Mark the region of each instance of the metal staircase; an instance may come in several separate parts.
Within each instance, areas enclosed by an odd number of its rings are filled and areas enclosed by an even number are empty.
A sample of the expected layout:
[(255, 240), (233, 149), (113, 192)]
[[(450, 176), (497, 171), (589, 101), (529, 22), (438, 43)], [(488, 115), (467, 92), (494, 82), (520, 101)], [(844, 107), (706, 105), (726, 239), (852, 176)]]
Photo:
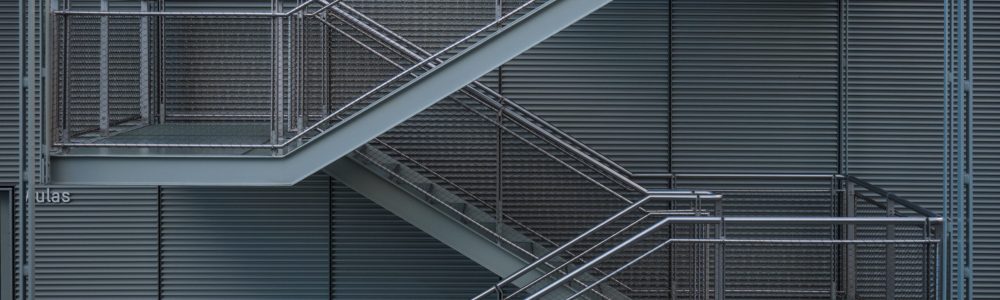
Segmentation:
[[(136, 118), (115, 110), (111, 99), (99, 99), (98, 123), (81, 125), (71, 93), (69, 42), (63, 43), (63, 69), (55, 71), (64, 87), (50, 123), (55, 124), (50, 172), (53, 184), (175, 185), (290, 185), (316, 172), (323, 171), (503, 278), (473, 299), (619, 299), (642, 298), (724, 299), (727, 295), (760, 292), (727, 287), (727, 244), (748, 244), (771, 247), (771, 253), (794, 252), (787, 245), (829, 245), (829, 285), (820, 292), (828, 299), (856, 299), (858, 263), (884, 264), (887, 285), (895, 281), (896, 245), (911, 244), (923, 247), (917, 259), (927, 259), (922, 278), (929, 296), (936, 283), (932, 274), (942, 218), (922, 208), (852, 176), (709, 174), (635, 174), (504, 96), (477, 79), (612, 0), (566, 0), (528, 1), (435, 52), (425, 49), (342, 0), (308, 0), (290, 9), (276, 4), (269, 13), (173, 12), (143, 5), (138, 11), (56, 11), (67, 29), (75, 18), (90, 18), (100, 24), (102, 38), (106, 41), (109, 18), (125, 17), (162, 32), (165, 18), (235, 17), (263, 19), (271, 32), (271, 49), (269, 114), (260, 119), (241, 115), (209, 116), (209, 120), (236, 119), (240, 122), (171, 124), (169, 112), (154, 108), (163, 102), (141, 104)], [(576, 193), (598, 199), (602, 215), (582, 217), (572, 208), (537, 205), (530, 214), (506, 209), (501, 201), (486, 199), (428, 164), (382, 135), (422, 112), (444, 103), (503, 132), (497, 143), (512, 143), (532, 153), (532, 162), (558, 168), (560, 177), (571, 177), (592, 189)], [(327, 43), (318, 49), (305, 46), (314, 32), (339, 34), (388, 65), (392, 75), (342, 104), (323, 102), (332, 97), (326, 87), (311, 91), (315, 74), (310, 74), (310, 51), (326, 51)], [(745, 214), (729, 197), (740, 192), (678, 183), (686, 178), (713, 179), (750, 178), (755, 182), (777, 179), (804, 178), (830, 182), (820, 200), (830, 199), (821, 215)], [(533, 214), (555, 219), (579, 219), (570, 238), (526, 219)], [(667, 259), (669, 266), (654, 274), (628, 274), (630, 268), (649, 263), (650, 258)], [(882, 259), (858, 258), (858, 245), (879, 245)], [(321, 109), (311, 109), (310, 94), (321, 94)], [(788, 193), (792, 188), (751, 190), (756, 193)], [(764, 226), (777, 232), (762, 234), (746, 227)], [(143, 53), (161, 60), (155, 68), (163, 68), (161, 54)], [(817, 290), (793, 291), (815, 296)], [(139, 94), (162, 93), (159, 87)], [(784, 231), (796, 234), (801, 238), (784, 237)], [(656, 288), (639, 287), (638, 281)]]
[[(533, 274), (541, 279), (504, 282), (525, 287), (518, 291), (531, 290), (540, 282), (550, 282), (544, 279), (555, 274), (566, 274), (562, 270), (572, 264), (566, 259), (555, 254), (568, 254), (564, 251), (554, 252), (548, 249), (552, 243), (542, 235), (507, 215), (500, 214), (501, 222), (497, 221), (497, 209), (485, 201), (470, 203), (434, 181), (427, 178), (386, 154), (371, 146), (365, 146), (348, 156), (351, 160), (341, 160), (327, 168), (326, 172), (396, 214), (501, 276), (507, 276), (517, 271)], [(592, 292), (585, 292), (582, 288), (591, 285), (601, 276), (607, 275), (599, 271), (580, 275), (565, 286), (557, 287), (553, 297), (566, 297), (573, 294), (584, 295), (588, 298), (619, 299), (629, 299), (626, 295), (607, 284), (597, 284), (588, 288)], [(644, 199), (642, 204), (654, 199), (662, 201), (675, 201), (714, 198), (712, 194), (683, 191), (665, 191)]]
[[(51, 162), (51, 182), (60, 184), (167, 185), (291, 185), (314, 173), (409, 118), (606, 4), (611, 0), (580, 0), (576, 1), (530, 1), (408, 68), (309, 126), (286, 139), (274, 139), (284, 131), (276, 132), (275, 124), (284, 124), (282, 117), (286, 110), (279, 104), (271, 111), (279, 116), (271, 120), (271, 144), (218, 144), (211, 141), (204, 144), (177, 142), (165, 143), (132, 141), (142, 138), (130, 138), (122, 142), (102, 137), (112, 132), (143, 132), (135, 129), (113, 130), (107, 120), (112, 113), (108, 112), (103, 97), (98, 139), (74, 142), (66, 132), (72, 132), (71, 102), (65, 101), (56, 104), (63, 127), (52, 131), (59, 134), (56, 139), (63, 152), (52, 155)], [(105, 25), (110, 16), (198, 16), (198, 13), (77, 12), (59, 11), (55, 14), (67, 16), (98, 16)], [(277, 24), (283, 24), (283, 18), (295, 15), (302, 18), (305, 3), (286, 13), (278, 12), (261, 16), (275, 19)], [(324, 5), (310, 15), (317, 16), (343, 1), (309, 1)], [(281, 91), (284, 77), (278, 72), (275, 90)], [(519, 17), (498, 30), (496, 26), (515, 16)], [(441, 57), (453, 53), (446, 61), (438, 61)], [(276, 48), (282, 48), (285, 42), (279, 39)], [(283, 66), (280, 57), (275, 65)], [(211, 17), (220, 13), (203, 13)]]

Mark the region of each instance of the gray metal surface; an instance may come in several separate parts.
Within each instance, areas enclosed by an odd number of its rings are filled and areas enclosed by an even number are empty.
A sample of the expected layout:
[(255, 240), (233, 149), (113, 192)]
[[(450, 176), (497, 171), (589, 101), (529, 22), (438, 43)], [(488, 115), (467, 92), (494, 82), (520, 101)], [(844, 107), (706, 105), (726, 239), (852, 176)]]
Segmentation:
[(14, 290), (14, 275), (15, 253), (14, 238), (15, 234), (14, 227), (15, 222), (14, 203), (16, 199), (12, 188), (0, 189), (0, 300), (13, 300), (15, 295)]
[[(566, 27), (610, 1), (601, 0), (581, 1), (547, 3), (523, 18), (463, 51), (452, 59), (381, 99), (380, 103), (368, 107), (350, 116), (320, 137), (295, 152), (292, 156), (281, 159), (254, 158), (158, 157), (151, 156), (117, 157), (93, 156), (64, 156), (52, 160), (53, 182), (64, 184), (140, 184), (215, 185), (290, 185), (315, 172), (372, 138), (421, 111), (461, 87)], [(136, 163), (142, 164), (144, 168), (133, 168)], [(94, 174), (97, 169), (105, 170)]]
[[(46, 186), (55, 191), (71, 193), (72, 202), (57, 204), (39, 204), (36, 219), (36, 268), (35, 299), (289, 299), (466, 299), (496, 280), (495, 275), (327, 176), (316, 175), (293, 187), (261, 188), (145, 187), (92, 187)], [(424, 274), (418, 285), (399, 274)]]
[(161, 223), (159, 251), (161, 295), (162, 299), (201, 299), (208, 298), (251, 299), (328, 299), (330, 235), (329, 216), (331, 202), (329, 177), (315, 175), (292, 187), (268, 188), (199, 188), (163, 187), (160, 216)]
[[(336, 162), (325, 169), (327, 173), (401, 218), (498, 275), (505, 276), (516, 271), (547, 250), (513, 228), (506, 226), (494, 237), (489, 231), (493, 229), (489, 224), (497, 222), (491, 216), (443, 188), (432, 183), (419, 174), (373, 148), (366, 147), (347, 158)], [(517, 280), (514, 284), (525, 284), (526, 280)], [(562, 295), (570, 295), (571, 291), (563, 290)], [(535, 273), (543, 270), (528, 272)]]
[(978, 299), (1000, 298), (1000, 236), (997, 235), (1000, 230), (1000, 60), (997, 59), (1000, 54), (1000, 45), (997, 41), (1000, 36), (1000, 1), (975, 1), (975, 66), (975, 80), (973, 88), (976, 92), (975, 107), (975, 151), (976, 159), (974, 170), (975, 174), (975, 231), (975, 275), (974, 292)]
[(18, 2), (8, 1), (0, 4), (0, 19), (9, 20), (1, 25), (0, 38), (0, 77), (0, 99), (0, 180), (7, 182), (16, 182), (19, 178), (19, 129), (21, 124), (19, 115), (20, 67), (21, 58), (19, 52), (20, 39), (18, 35), (19, 23), (14, 21), (18, 19), (19, 7)]
[[(846, 114), (847, 173), (861, 177), (934, 211), (939, 211), (942, 198), (942, 106), (943, 102), (942, 81), (943, 16), (941, 1), (910, 1), (903, 3), (888, 1), (850, 1), (847, 10)], [(882, 270), (864, 264), (865, 259), (879, 260), (878, 248), (859, 249), (859, 291), (862, 297), (884, 297), (886, 286), (884, 282), (864, 278), (877, 278)], [(904, 277), (897, 282), (896, 297), (902, 299), (918, 297), (919, 284)]]
[(622, 0), (613, 2), (505, 64), (501, 80), (504, 95), (595, 149), (636, 173), (663, 173), (668, 171), (668, 82), (669, 76), (668, 47), (669, 13), (667, 1), (640, 1)]
[(102, 188), (84, 187), (56, 187), (55, 191), (71, 193), (72, 202), (68, 203), (36, 205), (33, 263), (34, 267), (34, 299), (64, 299), (71, 296), (80, 299), (112, 299), (116, 298), (153, 299), (157, 297), (158, 280), (157, 189), (148, 187), (106, 187)]
[(332, 299), (467, 299), (483, 288), (495, 283), (497, 276), (417, 228), (339, 182), (335, 182), (332, 187), (332, 218), (331, 225), (332, 243), (331, 264), (333, 272), (331, 281)]
[[(813, 174), (836, 173), (838, 161), (837, 35), (838, 13), (837, 1), (679, 1), (671, 1), (671, 168), (676, 173), (798, 173)], [(817, 291), (830, 290), (829, 246), (793, 245), (775, 247), (748, 245), (737, 249), (727, 248), (726, 271), (728, 297), (758, 299), (801, 299), (830, 298), (829, 293), (803, 292), (784, 292), (780, 290)], [(722, 193), (728, 201), (725, 209), (733, 215), (828, 215), (831, 210), (828, 192), (797, 192), (773, 193), (751, 192)], [(751, 178), (725, 180), (692, 178), (678, 180), (678, 187), (709, 189), (777, 188), (830, 189), (829, 182), (791, 179), (755, 180)], [(823, 237), (814, 227), (785, 230), (788, 236)], [(774, 230), (763, 225), (755, 230), (741, 229), (730, 233), (731, 238)]]

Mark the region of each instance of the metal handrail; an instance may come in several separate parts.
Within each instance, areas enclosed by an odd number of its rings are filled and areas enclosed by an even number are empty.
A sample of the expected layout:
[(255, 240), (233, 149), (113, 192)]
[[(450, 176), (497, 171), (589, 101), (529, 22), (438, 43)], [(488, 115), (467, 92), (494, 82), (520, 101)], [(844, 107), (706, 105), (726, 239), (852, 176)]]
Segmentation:
[(603, 222), (572, 241), (552, 251), (541, 257), (537, 257), (534, 253), (507, 239), (491, 229), (484, 226), (464, 213), (456, 209), (434, 195), (428, 192), (416, 184), (387, 168), (368, 155), (360, 151), (354, 151), (357, 155), (369, 162), (420, 192), (424, 196), (437, 202), (470, 223), (502, 242), (517, 249), (524, 254), (535, 260), (517, 272), (522, 275), (543, 265), (552, 268), (552, 270), (562, 272), (561, 267), (555, 267), (548, 261), (574, 244), (584, 239), (598, 230), (639, 207), (643, 204), (653, 199), (666, 200), (691, 200), (695, 199), (716, 200), (721, 199), (721, 196), (702, 191), (677, 191), (649, 196), (617, 214), (610, 219)]
[[(62, 10), (53, 10), (52, 14), (61, 15), (109, 16), (215, 16), (238, 17), (286, 17), (296, 13), (304, 9), (317, 0), (308, 0), (286, 12), (279, 13), (271, 12), (226, 12), (222, 11), (206, 12), (199, 11), (195, 12), (154, 12), (132, 11), (84, 11)], [(334, 2), (344, 1), (338, 0)]]
[[(379, 91), (395, 83), (400, 79), (411, 74), (465, 43), (482, 33), (504, 22), (525, 10), (539, 0), (529, 0), (506, 14), (499, 17), (492, 22), (476, 30), (464, 37), (443, 48), (425, 59), (382, 83), (309, 126), (303, 129), (293, 136), (286, 139), (282, 143), (229, 145), (223, 144), (174, 144), (152, 143), (54, 143), (55, 146), (66, 147), (144, 147), (201, 148), (231, 148), (270, 149), (274, 150), (281, 149), (298, 144), (310, 134), (317, 132), (312, 138), (318, 138), (339, 127), (343, 122), (339, 122), (328, 128), (320, 128), (325, 124), (338, 120), (344, 121), (352, 119), (354, 115), (343, 118), (339, 115)], [(110, 13), (112, 15), (134, 15), (138, 16), (150, 12), (128, 12), (124, 11), (104, 12), (69, 11), (57, 11), (61, 14), (82, 14), (86, 15)], [(228, 12), (223, 15), (234, 16), (290, 17), (291, 12), (281, 13), (244, 13)], [(336, 4), (342, 4), (342, 0), (329, 1), (323, 0), (310, 0), (309, 2), (298, 6), (296, 12), (300, 11), (311, 3), (321, 3), (328, 9)], [(203, 12), (152, 12), (180, 16), (200, 16)], [(295, 147), (287, 152), (275, 154), (276, 158), (290, 155), (300, 148)], [(379, 99), (369, 104), (368, 108), (378, 104), (384, 99)], [(318, 16), (323, 10), (318, 10), (311, 15)]]
[[(521, 126), (527, 126), (531, 130), (541, 133), (553, 132), (559, 136), (553, 141), (562, 141), (557, 138), (564, 139), (578, 148), (619, 172), (628, 176), (635, 176), (630, 171), (546, 121), (537, 115), (507, 98), (495, 90), (477, 80), (461, 90), (468, 95), (481, 101), (485, 104), (492, 104), (497, 111), (501, 107), (508, 107), (538, 123), (541, 127), (522, 118), (513, 121), (525, 123)], [(335, 17), (344, 21), (368, 36), (373, 38), (397, 53), (412, 61), (421, 60), (421, 54), (428, 57), (431, 53), (409, 40), (377, 22), (343, 2), (340, 6), (345, 10), (335, 7), (330, 10), (335, 12)], [(471, 85), (490, 94), (484, 95), (471, 87)], [(403, 43), (410, 47), (409, 49), (402, 45), (392, 42), (393, 39)], [(489, 97), (500, 99), (493, 103)], [(384, 32), (387, 36), (379, 34), (378, 30)], [(435, 62), (442, 63), (442, 59), (436, 59)], [(377, 28), (371, 28), (361, 21)], [(353, 19), (354, 15), (362, 20)]]
[[(669, 224), (715, 224), (719, 225), (734, 224), (848, 224), (858, 225), (867, 224), (890, 224), (939, 225), (943, 223), (943, 219), (939, 217), (803, 217), (799, 216), (791, 217), (755, 217), (687, 216), (668, 216), (641, 232), (556, 280), (524, 299), (529, 300), (536, 299), (548, 293), (601, 262), (634, 244)], [(671, 243), (680, 242), (708, 242), (731, 243), (737, 242), (746, 243), (752, 242), (769, 243), (864, 243), (889, 244), (910, 243), (939, 243), (941, 239), (895, 240), (861, 240), (853, 239), (831, 240), (783, 240), (779, 239), (767, 240), (730, 240), (725, 238), (707, 239), (680, 239), (670, 238), (593, 283), (567, 299), (572, 299), (602, 283), (638, 261), (648, 256)]]
[(893, 202), (904, 206), (926, 217), (937, 217), (938, 215), (906, 199), (900, 197), (857, 177), (849, 175), (844, 175), (844, 178), (873, 192), (880, 195)]
[[(560, 255), (578, 243), (588, 238), (607, 226), (614, 223), (628, 214), (637, 210), (650, 201), (656, 199), (668, 199), (680, 196), (687, 200), (700, 200), (698, 199), (721, 201), (722, 196), (706, 192), (691, 191), (689, 192), (678, 192), (670, 194), (652, 196), (648, 196), (623, 209), (560, 246), (534, 261), (502, 279), (497, 284), (476, 296), (472, 298), (473, 300), (482, 299), (488, 295), (496, 291), (498, 286), (503, 286), (511, 283), (522, 276), (532, 271), (549, 260)], [(624, 232), (624, 229), (615, 233), (618, 234)]]

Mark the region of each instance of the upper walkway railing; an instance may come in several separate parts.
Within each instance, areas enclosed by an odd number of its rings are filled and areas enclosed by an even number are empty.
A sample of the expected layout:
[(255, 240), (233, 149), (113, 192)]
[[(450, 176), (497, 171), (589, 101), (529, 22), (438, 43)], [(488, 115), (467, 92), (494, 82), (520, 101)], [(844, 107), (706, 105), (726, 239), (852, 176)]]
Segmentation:
[[(307, 0), (291, 6), (284, 1), (272, 1), (271, 6), (220, 11), (201, 11), (183, 7), (173, 7), (163, 1), (138, 1), (132, 4), (104, 1), (62, 1), (54, 14), (56, 68), (52, 70), (56, 94), (51, 105), (53, 145), (64, 153), (93, 153), (94, 148), (120, 155), (145, 153), (216, 154), (253, 154), (282, 156), (335, 128), (339, 122), (375, 103), (383, 96), (432, 69), (446, 59), (499, 29), (501, 24), (512, 22), (545, 1), (528, 1), (500, 16), (480, 21), (468, 32), (449, 32), (455, 39), (432, 53), (423, 52), (421, 60), (399, 66), (401, 71), (387, 71), (385, 65), (363, 66), (352, 65), (365, 60), (342, 62), (351, 55), (373, 55), (369, 53), (334, 53), (330, 35), (339, 28), (327, 26), (333, 12), (361, 14), (344, 1)], [(333, 68), (349, 68), (348, 76), (379, 78), (379, 85), (360, 87), (337, 81), (346, 74), (334, 72)]]
[[(670, 257), (670, 276), (660, 283), (660, 296), (690, 299), (723, 299), (729, 294), (738, 298), (763, 293), (809, 297), (823, 294), (835, 299), (896, 298), (897, 293), (931, 299), (936, 295), (943, 217), (854, 176), (693, 174), (675, 177), (707, 179), (717, 182), (735, 179), (756, 182), (777, 181), (775, 186), (732, 189), (700, 198), (705, 201), (686, 210), (672, 210), (670, 214), (653, 209), (637, 215), (632, 213), (652, 199), (644, 199), (616, 213), (484, 291), (472, 299), (534, 299), (543, 297), (572, 279), (587, 285), (566, 299), (575, 299), (609, 282), (630, 282), (626, 273), (630, 269), (659, 257)], [(812, 193), (822, 190), (780, 186), (797, 177), (813, 181), (830, 180), (829, 206), (812, 213), (789, 214), (778, 208), (763, 208), (758, 212), (748, 212), (740, 198), (750, 193), (762, 193), (770, 195)], [(830, 283), (824, 286), (790, 285), (784, 288), (771, 287), (783, 264), (793, 266), (811, 260), (813, 265), (802, 265), (798, 271), (787, 271), (806, 278), (822, 273)], [(552, 264), (558, 259), (558, 270), (536, 275), (531, 273), (538, 265)], [(761, 269), (749, 278), (742, 270), (749, 264)], [(759, 261), (747, 261), (747, 256), (763, 255)], [(796, 198), (805, 206), (811, 205), (809, 198)], [(595, 279), (583, 279), (588, 274), (601, 274)], [(587, 249), (570, 254), (568, 249)], [(872, 286), (882, 286), (881, 290), (873, 290)]]

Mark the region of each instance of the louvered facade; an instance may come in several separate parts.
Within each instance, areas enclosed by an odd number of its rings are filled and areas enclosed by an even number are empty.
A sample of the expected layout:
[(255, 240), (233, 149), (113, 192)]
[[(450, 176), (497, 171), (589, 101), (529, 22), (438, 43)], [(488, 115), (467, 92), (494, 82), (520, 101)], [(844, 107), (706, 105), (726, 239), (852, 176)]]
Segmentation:
[[(483, 73), (477, 80), (402, 120), (381, 120), (394, 125), (328, 166), (274, 163), (276, 175), (311, 168), (301, 181), (219, 185), (198, 182), (126, 185), (64, 183), (57, 167), (74, 158), (162, 156), (171, 159), (202, 155), (209, 159), (290, 160), (369, 113), (448, 69), (462, 69), (461, 60), (524, 26), (546, 9), (571, 0), (346, 0), (343, 5), (324, 1), (73, 0), (67, 7), (51, 8), (46, 0), (0, 4), (0, 188), (16, 188), (10, 219), (13, 291), (0, 291), (0, 300), (27, 299), (469, 299), (492, 287), (521, 299), (539, 289), (499, 283), (511, 273), (470, 252), (488, 245), (525, 266), (644, 197), (669, 189), (713, 192), (725, 203), (652, 201), (646, 219), (617, 223), (594, 234), (613, 234), (608, 243), (621, 244), (666, 215), (690, 212), (697, 218), (724, 211), (726, 217), (843, 217), (843, 199), (902, 197), (939, 214), (946, 194), (945, 159), (945, 8), (941, 1), (796, 0), (613, 0)], [(918, 226), (931, 228), (933, 216), (917, 226), (859, 225), (850, 234), (837, 224), (716, 226), (672, 225), (620, 253), (607, 244), (575, 245), (559, 258), (583, 266), (602, 253), (614, 254), (575, 279), (583, 287), (667, 239), (714, 240), (667, 247), (595, 286), (593, 294), (569, 281), (567, 291), (584, 293), (582, 299), (937, 299), (944, 283), (934, 280), (935, 268), (956, 268), (957, 260), (934, 267), (936, 251)], [(975, 1), (973, 112), (974, 263), (972, 289), (976, 299), (1000, 299), (1000, 156), (1000, 1)], [(454, 221), (470, 232), (415, 221), (395, 203), (417, 201), (441, 214), (419, 216)], [(383, 179), (360, 185), (331, 170), (350, 159), (358, 175)], [(843, 244), (855, 234), (861, 239), (906, 239), (919, 245)], [(857, 176), (893, 194), (848, 189), (846, 175)], [(886, 208), (861, 203), (851, 217), (886, 217)], [(100, 10), (181, 12), (193, 14), (100, 16)], [(276, 16), (305, 3), (303, 12), (324, 11), (323, 15)], [(199, 11), (260, 14), (246, 18), (231, 15), (195, 16)], [(722, 246), (722, 240), (784, 240)], [(458, 244), (441, 234), (486, 240)], [(846, 249), (853, 249), (851, 275), (846, 275)], [(75, 173), (104, 178), (100, 167)], [(470, 42), (451, 44), (485, 26)], [(523, 11), (487, 27), (524, 4)], [(549, 271), (543, 264), (527, 273)], [(551, 268), (559, 277), (570, 269)], [(77, 15), (56, 10), (92, 12)]]

